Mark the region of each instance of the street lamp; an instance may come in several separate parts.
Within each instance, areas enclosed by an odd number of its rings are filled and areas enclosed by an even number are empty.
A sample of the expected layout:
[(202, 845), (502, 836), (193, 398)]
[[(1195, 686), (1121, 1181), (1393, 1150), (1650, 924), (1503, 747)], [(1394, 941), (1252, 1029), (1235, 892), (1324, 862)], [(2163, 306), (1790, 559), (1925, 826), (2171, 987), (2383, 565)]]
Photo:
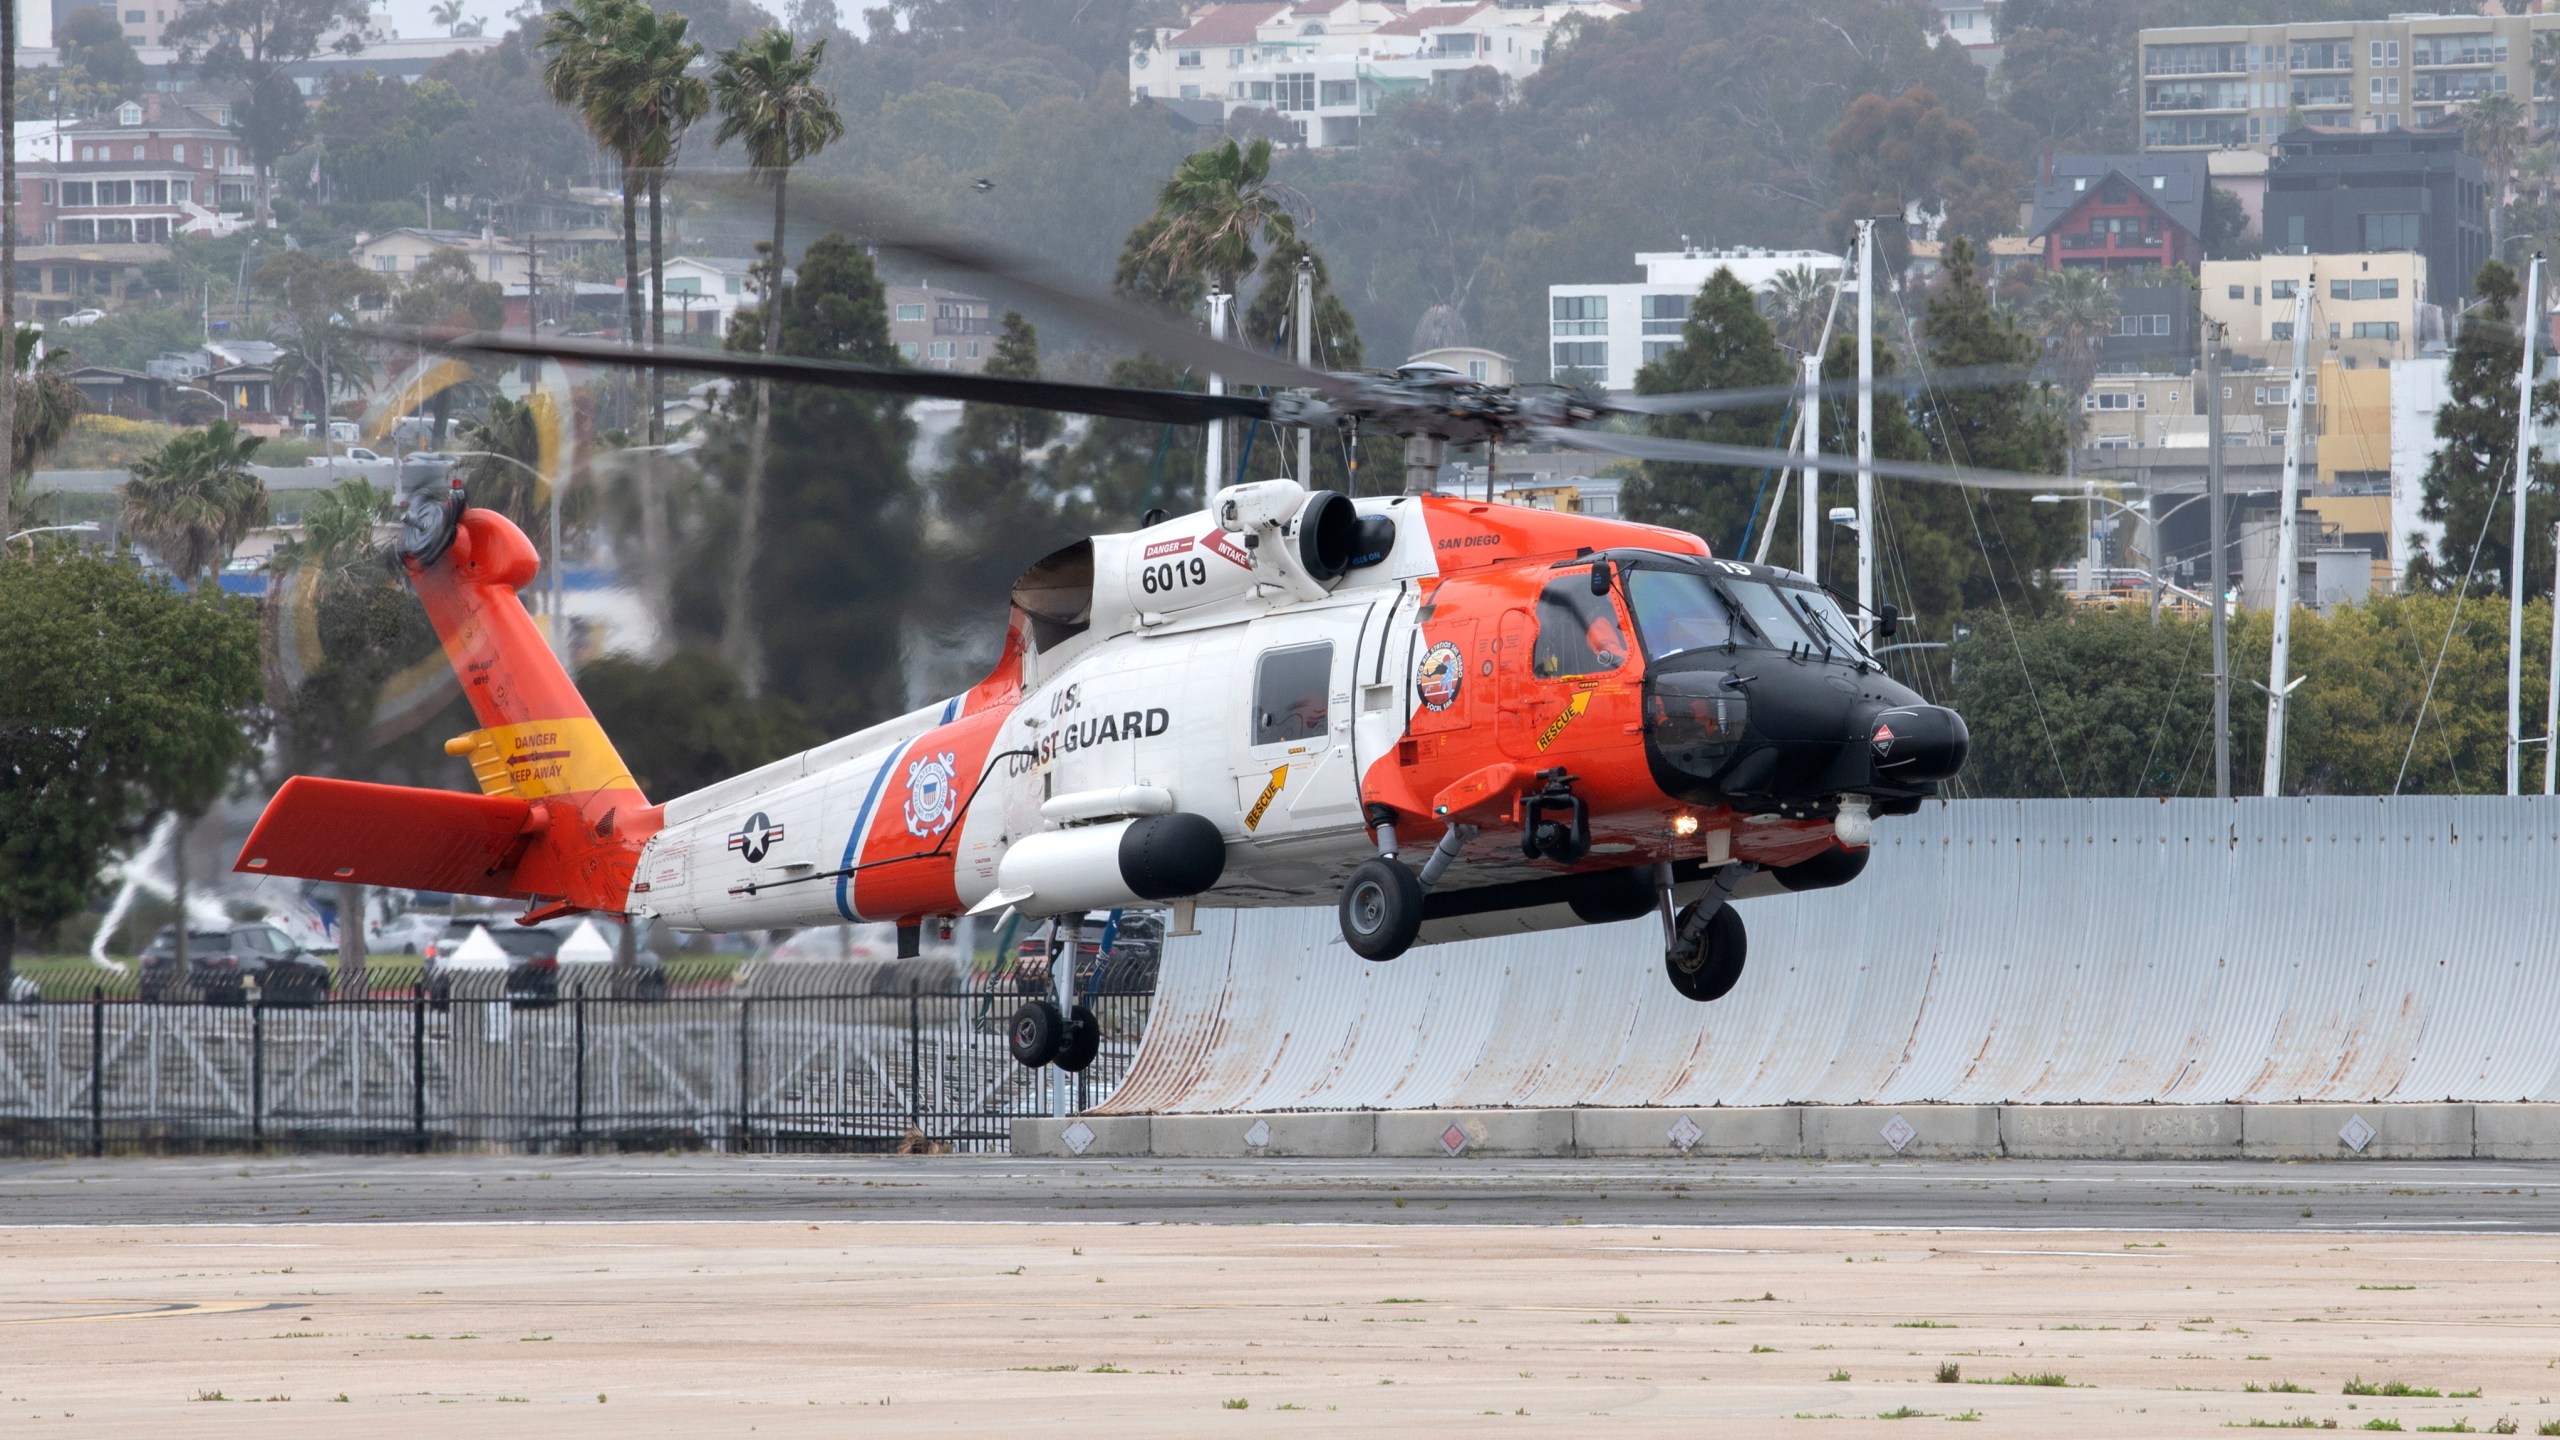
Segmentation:
[(215, 400), (222, 410), (223, 417), (226, 422), (230, 419), (230, 411), (228, 402), (216, 393), (203, 388), (173, 383), (171, 389), (181, 393), (195, 393)]

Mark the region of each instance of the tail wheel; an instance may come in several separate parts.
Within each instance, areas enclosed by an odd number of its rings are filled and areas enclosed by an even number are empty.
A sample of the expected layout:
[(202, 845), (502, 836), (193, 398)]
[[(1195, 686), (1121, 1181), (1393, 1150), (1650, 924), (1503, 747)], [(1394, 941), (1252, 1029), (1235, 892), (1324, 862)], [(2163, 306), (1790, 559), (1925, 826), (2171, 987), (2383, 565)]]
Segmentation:
[(1014, 1059), (1024, 1066), (1037, 1069), (1057, 1059), (1067, 1038), (1067, 1021), (1053, 1001), (1038, 999), (1025, 1002), (1014, 1013), (1008, 1027), (1008, 1049)]
[(1343, 891), (1337, 909), (1344, 939), (1354, 952), (1371, 961), (1388, 961), (1406, 952), (1418, 934), (1423, 918), (1423, 892), (1412, 872), (1396, 860), (1378, 857), (1361, 864), (1352, 874)]
[(1666, 971), (1675, 989), (1686, 998), (1701, 1002), (1715, 1001), (1730, 992), (1743, 973), (1747, 956), (1747, 931), (1735, 907), (1717, 897), (1713, 913), (1701, 915), (1701, 906), (1709, 902), (1693, 902), (1680, 913), (1676, 939), (1666, 952)]
[(1088, 1007), (1080, 1004), (1074, 1007), (1067, 1021), (1065, 1036), (1055, 1056), (1055, 1063), (1063, 1072), (1078, 1073), (1089, 1067), (1097, 1056), (1102, 1037), (1098, 1019)]

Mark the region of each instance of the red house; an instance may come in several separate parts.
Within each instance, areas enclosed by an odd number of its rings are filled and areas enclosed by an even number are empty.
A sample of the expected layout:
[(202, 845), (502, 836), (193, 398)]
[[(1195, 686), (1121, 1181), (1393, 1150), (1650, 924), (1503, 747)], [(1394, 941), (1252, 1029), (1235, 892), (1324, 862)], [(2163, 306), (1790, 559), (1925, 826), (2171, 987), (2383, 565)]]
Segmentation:
[(2201, 239), (2209, 180), (2205, 157), (2199, 153), (2049, 156), (2033, 193), (2029, 232), (2043, 246), (2045, 269), (2084, 266), (2124, 268), (2199, 264), (2205, 256)]

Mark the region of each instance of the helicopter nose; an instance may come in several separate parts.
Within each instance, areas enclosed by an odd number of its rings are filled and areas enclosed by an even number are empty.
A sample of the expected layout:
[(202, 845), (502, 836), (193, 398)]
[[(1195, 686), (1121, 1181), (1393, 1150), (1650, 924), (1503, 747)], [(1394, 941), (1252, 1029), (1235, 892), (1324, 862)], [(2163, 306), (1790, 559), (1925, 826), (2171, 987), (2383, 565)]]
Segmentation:
[(1864, 727), (1877, 778), (1897, 785), (1941, 781), (1952, 778), (1963, 768), (1969, 748), (1969, 731), (1961, 716), (1951, 708), (1917, 703), (1876, 712)]

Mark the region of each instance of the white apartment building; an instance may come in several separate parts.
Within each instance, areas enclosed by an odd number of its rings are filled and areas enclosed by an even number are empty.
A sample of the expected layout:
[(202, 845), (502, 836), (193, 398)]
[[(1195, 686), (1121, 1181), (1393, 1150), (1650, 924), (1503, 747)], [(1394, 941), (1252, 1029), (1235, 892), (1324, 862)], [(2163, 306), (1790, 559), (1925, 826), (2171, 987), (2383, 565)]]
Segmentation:
[[(740, 307), (760, 304), (752, 272), (756, 262), (749, 258), (680, 256), (665, 260), (664, 334), (672, 336), (695, 332), (726, 337)], [(648, 287), (651, 278), (644, 268), (641, 284)]]
[(1569, 372), (1596, 378), (1610, 390), (1632, 389), (1640, 366), (1654, 361), (1679, 344), (1692, 301), (1716, 270), (1727, 270), (1756, 294), (1778, 274), (1802, 267), (1835, 278), (1844, 270), (1843, 257), (1822, 251), (1750, 248), (1704, 249), (1685, 243), (1682, 251), (1637, 253), (1634, 258), (1647, 277), (1642, 282), (1549, 286), (1551, 323), (1550, 370), (1559, 379)]
[(1361, 126), (1385, 102), (1450, 86), (1469, 72), (1488, 68), (1512, 86), (1536, 72), (1547, 56), (1554, 26), (1571, 14), (1607, 18), (1637, 9), (1632, 0), (1567, 0), (1541, 5), (1509, 6), (1478, 0), (1463, 4), (1409, 5), (1399, 0), (1269, 0), (1215, 6), (1195, 13), (1186, 27), (1156, 27), (1133, 42), (1129, 73), (1132, 100), (1217, 101), (1228, 118), (1245, 109), (1273, 110), (1291, 121), (1306, 144), (1325, 147), (1357, 143)]

